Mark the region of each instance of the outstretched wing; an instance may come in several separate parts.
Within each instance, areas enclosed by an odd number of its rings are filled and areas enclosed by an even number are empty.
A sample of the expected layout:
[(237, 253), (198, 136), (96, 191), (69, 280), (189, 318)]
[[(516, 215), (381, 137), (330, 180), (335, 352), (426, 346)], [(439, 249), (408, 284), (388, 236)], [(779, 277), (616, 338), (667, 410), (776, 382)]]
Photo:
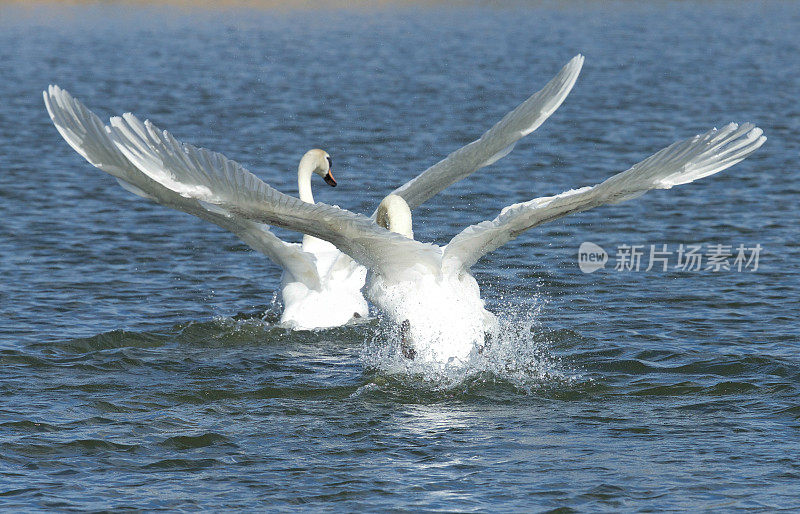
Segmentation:
[(622, 173), (615, 175), (598, 185), (569, 191), (556, 196), (540, 198), (506, 207), (496, 219), (470, 226), (452, 239), (444, 251), (443, 260), (451, 265), (455, 264), (468, 268), (484, 255), (494, 250), (531, 228), (573, 213), (584, 211), (601, 205), (617, 203), (637, 197), (652, 189), (668, 189), (673, 186), (688, 183), (719, 172), (739, 162), (761, 146), (767, 138), (762, 135), (762, 130), (747, 122), (741, 126), (731, 123), (720, 130), (714, 129), (684, 141), (677, 142), (655, 154)]
[(284, 242), (269, 231), (267, 226), (209, 210), (195, 200), (183, 197), (156, 182), (140, 171), (116, 146), (110, 137), (110, 130), (94, 113), (64, 90), (52, 84), (43, 94), (45, 104), (49, 114), (58, 131), (70, 146), (94, 166), (115, 177), (121, 186), (131, 192), (165, 206), (194, 215), (235, 233), (239, 238), (255, 250), (266, 255), (293, 277), (313, 289), (320, 289), (320, 280), (312, 257), (295, 246)]
[(541, 90), (534, 94), (504, 117), (477, 140), (457, 150), (413, 179), (392, 192), (404, 199), (412, 210), (452, 184), (468, 176), (476, 171), (497, 161), (512, 151), (517, 141), (535, 130), (559, 107), (570, 92), (579, 74), (585, 58), (579, 54), (568, 62), (556, 76)]
[(112, 136), (120, 151), (144, 173), (167, 188), (187, 198), (191, 198), (251, 221), (279, 226), (329, 241), (361, 264), (386, 276), (421, 265), (438, 274), (441, 250), (437, 247), (409, 239), (384, 229), (365, 216), (322, 203), (310, 204), (279, 192), (262, 181), (239, 164), (221, 154), (180, 142), (167, 132), (160, 130), (148, 121), (143, 123), (128, 112), (122, 117), (111, 118)]

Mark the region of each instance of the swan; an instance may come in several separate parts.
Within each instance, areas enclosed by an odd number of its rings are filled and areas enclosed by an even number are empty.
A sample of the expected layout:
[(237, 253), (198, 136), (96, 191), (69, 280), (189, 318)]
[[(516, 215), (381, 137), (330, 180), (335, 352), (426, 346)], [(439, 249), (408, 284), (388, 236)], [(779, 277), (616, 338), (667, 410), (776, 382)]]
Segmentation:
[[(157, 183), (140, 171), (116, 147), (109, 136), (110, 130), (94, 113), (63, 89), (52, 84), (44, 94), (46, 108), (59, 133), (72, 147), (91, 164), (115, 177), (118, 183), (129, 192), (162, 205), (194, 215), (232, 232), (253, 249), (263, 254), (283, 269), (280, 287), (284, 307), (280, 320), (282, 324), (297, 329), (325, 328), (343, 325), (355, 317), (368, 316), (368, 306), (361, 290), (364, 286), (366, 270), (325, 241), (306, 236), (301, 244), (285, 242), (273, 234), (266, 225), (241, 218), (234, 218), (221, 213), (219, 209), (179, 195)], [(298, 166), (298, 186), (300, 201), (314, 204), (310, 181), (313, 174), (319, 175), (331, 186), (337, 185), (331, 173), (332, 162), (328, 153), (319, 149), (311, 149), (303, 155)]]
[[(284, 307), (280, 323), (295, 329), (313, 329), (340, 326), (351, 320), (368, 315), (368, 306), (362, 292), (368, 270), (327, 241), (308, 235), (303, 236), (302, 244), (284, 242), (270, 231), (268, 225), (233, 214), (210, 203), (179, 195), (155, 181), (140, 170), (112, 141), (111, 128), (103, 124), (99, 117), (67, 92), (53, 84), (43, 94), (46, 108), (58, 131), (71, 147), (91, 164), (114, 177), (123, 188), (139, 196), (168, 207), (194, 215), (232, 232), (253, 249), (263, 254), (283, 269), (280, 291)], [(547, 85), (509, 113), (479, 139), (459, 149), (394, 191), (403, 196), (413, 209), (445, 188), (508, 154), (519, 139), (534, 131), (560, 106), (575, 84), (584, 60), (580, 54), (572, 58)], [(317, 174), (331, 186), (337, 185), (331, 173), (332, 162), (330, 155), (322, 149), (312, 149), (303, 156), (298, 167), (298, 188), (300, 201), (314, 205), (311, 187), (312, 174)]]
[(667, 189), (715, 174), (741, 161), (761, 146), (766, 139), (760, 129), (749, 123), (738, 125), (734, 123), (672, 144), (623, 172), (612, 176), (599, 184), (506, 206), (496, 218), (467, 227), (443, 247), (413, 239), (411, 208), (413, 203), (402, 196), (403, 189), (386, 197), (372, 218), (322, 203), (310, 205), (279, 192), (235, 162), (221, 154), (182, 143), (148, 121), (142, 123), (131, 114), (111, 119), (112, 137), (119, 149), (143, 172), (167, 188), (185, 197), (215, 205), (233, 217), (279, 226), (326, 240), (368, 269), (366, 297), (399, 327), (402, 335), (399, 346), (403, 355), (442, 365), (459, 365), (467, 362), (473, 352), (480, 350), (497, 327), (497, 317), (485, 308), (478, 284), (469, 270), (480, 258), (536, 226), (578, 212), (635, 198), (653, 189)]

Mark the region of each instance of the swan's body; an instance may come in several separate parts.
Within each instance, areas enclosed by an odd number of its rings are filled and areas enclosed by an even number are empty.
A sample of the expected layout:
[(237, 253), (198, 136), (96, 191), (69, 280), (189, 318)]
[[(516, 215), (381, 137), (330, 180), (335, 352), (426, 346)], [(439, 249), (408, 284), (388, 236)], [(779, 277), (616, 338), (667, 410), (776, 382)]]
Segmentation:
[[(43, 94), (47, 109), (57, 129), (68, 143), (93, 165), (115, 177), (123, 188), (157, 203), (200, 217), (232, 232), (252, 248), (265, 255), (282, 268), (281, 292), (284, 308), (281, 319), (284, 324), (299, 329), (324, 328), (343, 325), (353, 318), (368, 315), (368, 306), (361, 291), (368, 271), (331, 243), (309, 235), (304, 235), (302, 245), (283, 241), (269, 231), (269, 225), (248, 218), (209, 202), (178, 194), (154, 180), (127, 156), (132, 150), (147, 161), (145, 168), (161, 165), (177, 169), (194, 165), (182, 155), (165, 155), (149, 145), (145, 127), (131, 116), (126, 115), (135, 131), (129, 134), (132, 147), (122, 153), (111, 140), (112, 129), (104, 125), (94, 113), (57, 86), (52, 86)], [(413, 209), (451, 184), (492, 163), (509, 153), (517, 141), (537, 128), (558, 108), (572, 89), (583, 63), (583, 56), (577, 55), (544, 87), (507, 115), (478, 140), (458, 150), (396, 190)], [(298, 170), (298, 185), (300, 201), (314, 206), (310, 177), (330, 170), (330, 158), (320, 150), (311, 150), (302, 158)]]
[(438, 274), (423, 266), (416, 269), (408, 269), (401, 278), (391, 280), (379, 273), (370, 274), (367, 289), (367, 296), (373, 304), (399, 326), (407, 321), (403, 335), (405, 343), (412, 345), (416, 359), (443, 363), (466, 361), (473, 349), (482, 347), (485, 343), (486, 334), (494, 334), (498, 324), (496, 316), (485, 308), (478, 283), (470, 273), (444, 272)]
[[(309, 205), (278, 192), (234, 162), (217, 153), (183, 144), (148, 122), (142, 123), (130, 114), (122, 118), (112, 118), (112, 135), (117, 146), (140, 170), (167, 188), (185, 197), (213, 204), (239, 218), (276, 225), (327, 240), (369, 270), (367, 297), (405, 331), (416, 356), (441, 363), (465, 361), (473, 350), (484, 345), (484, 333), (494, 328), (494, 316), (484, 308), (478, 285), (469, 269), (477, 260), (531, 228), (573, 213), (638, 197), (651, 189), (666, 189), (717, 173), (741, 161), (763, 144), (762, 131), (750, 124), (732, 124), (671, 145), (622, 173), (613, 176), (600, 184), (508, 206), (493, 220), (471, 226), (456, 235), (445, 248), (412, 240), (410, 211), (417, 197), (404, 198), (412, 188), (401, 188), (383, 202), (375, 216), (383, 226), (373, 219), (321, 203)], [(189, 165), (174, 166), (171, 156), (187, 155)]]
[[(367, 270), (326, 241), (305, 235), (300, 246), (301, 251), (312, 257), (319, 281), (319, 287), (310, 287), (307, 283), (295, 279), (291, 274), (284, 272), (281, 279), (281, 295), (284, 306), (280, 323), (299, 329), (329, 328), (343, 325), (354, 318), (367, 317), (369, 308), (361, 290), (364, 286)], [(298, 167), (298, 190), (300, 201), (314, 205), (314, 200), (311, 185), (311, 178), (314, 173), (322, 176), (329, 185), (335, 186), (336, 182), (331, 175), (332, 160), (324, 150), (314, 149), (307, 152), (302, 158)]]
[(310, 288), (305, 282), (294, 280), (291, 275), (284, 272), (281, 281), (281, 295), (284, 306), (280, 322), (296, 329), (329, 328), (343, 325), (355, 318), (362, 318), (368, 315), (369, 308), (362, 292), (367, 272), (366, 268), (357, 263), (326, 241), (315, 238), (305, 238), (300, 246), (303, 252), (313, 255), (315, 267), (320, 278), (320, 288)]
[[(425, 264), (407, 266), (399, 274), (372, 273), (368, 282), (367, 295), (374, 304), (394, 321), (403, 325), (403, 338), (406, 345), (411, 344), (414, 348), (412, 354), (419, 358), (444, 362), (452, 358), (465, 360), (475, 344), (484, 342), (484, 333), (492, 333), (497, 325), (497, 318), (484, 307), (477, 281), (469, 272), (461, 272), (459, 268), (446, 269), (442, 260), (443, 252), (441, 248), (430, 245), (437, 251), (429, 252)], [(406, 201), (398, 195), (392, 194), (382, 200), (376, 213), (376, 223), (386, 229), (412, 240), (413, 234), (411, 211)]]

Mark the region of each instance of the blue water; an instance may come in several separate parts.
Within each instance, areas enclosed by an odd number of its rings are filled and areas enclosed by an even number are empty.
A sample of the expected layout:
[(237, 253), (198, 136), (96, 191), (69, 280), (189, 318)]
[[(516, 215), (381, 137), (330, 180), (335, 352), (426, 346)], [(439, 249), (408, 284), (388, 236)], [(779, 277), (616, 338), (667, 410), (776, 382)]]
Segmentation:
[[(0, 8), (0, 509), (121, 509), (220, 510), (300, 507), (304, 510), (529, 510), (800, 509), (800, 292), (798, 194), (800, 190), (800, 6), (791, 2), (607, 4), (578, 3), (292, 11), (182, 9), (96, 6)], [(382, 323), (376, 317), (361, 325), (316, 332), (290, 332), (276, 326), (279, 269), (215, 226), (135, 198), (78, 156), (59, 136), (45, 113), (40, 91), (56, 82), (104, 117), (132, 110), (189, 142), (223, 152), (283, 191), (296, 194), (295, 164), (306, 149), (319, 145), (332, 154), (340, 187), (315, 186), (316, 199), (371, 213), (384, 194), (482, 132), (543, 84), (578, 51), (587, 55), (584, 70), (566, 104), (508, 157), (444, 192), (415, 212), (416, 238), (443, 244), (466, 225), (493, 217), (507, 204), (599, 182), (671, 143), (730, 121), (754, 121), (770, 140), (748, 160), (708, 180), (567, 218), (532, 231), (481, 261), (474, 269), (489, 306), (508, 320), (510, 336), (488, 365), (443, 381), (381, 371)], [(757, 271), (614, 271), (615, 250), (621, 245), (762, 245)], [(606, 268), (589, 275), (578, 270), (576, 251), (584, 240), (599, 244), (612, 255)]]

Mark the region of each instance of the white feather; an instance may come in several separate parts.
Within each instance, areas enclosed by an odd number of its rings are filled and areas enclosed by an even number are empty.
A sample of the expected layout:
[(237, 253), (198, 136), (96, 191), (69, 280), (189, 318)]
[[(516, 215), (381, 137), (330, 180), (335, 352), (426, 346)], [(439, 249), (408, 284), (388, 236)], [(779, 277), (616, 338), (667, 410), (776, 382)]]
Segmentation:
[[(301, 282), (304, 288), (314, 291), (320, 291), (322, 287), (313, 255), (305, 253), (297, 246), (285, 243), (270, 232), (268, 226), (241, 218), (237, 218), (218, 206), (182, 196), (144, 174), (117, 148), (110, 135), (111, 130), (90, 110), (64, 90), (52, 84), (43, 94), (45, 105), (57, 130), (72, 147), (91, 164), (115, 177), (121, 186), (132, 193), (165, 206), (200, 217), (234, 233), (253, 249), (267, 256), (285, 271), (283, 283)], [(362, 312), (366, 314), (366, 305), (361, 297), (363, 307)], [(144, 148), (143, 155), (148, 154)]]
[(396, 189), (391, 193), (402, 197), (412, 210), (450, 185), (468, 176), (479, 169), (492, 164), (512, 151), (517, 141), (537, 129), (563, 103), (577, 80), (585, 58), (580, 54), (573, 57), (547, 85), (510, 112), (477, 140), (457, 150), (410, 181)]
[(610, 178), (597, 186), (571, 190), (556, 196), (540, 198), (506, 207), (497, 218), (468, 227), (452, 239), (443, 251), (445, 260), (453, 259), (460, 266), (468, 269), (481, 257), (506, 243), (528, 229), (564, 216), (606, 204), (613, 204), (635, 198), (652, 189), (667, 189), (676, 185), (685, 184), (719, 172), (741, 161), (761, 146), (766, 139), (761, 130), (748, 123), (741, 126), (732, 123), (719, 130), (713, 129), (706, 133), (671, 145), (625, 171)]
[(370, 219), (343, 209), (321, 203), (310, 204), (282, 193), (269, 186), (238, 163), (221, 154), (180, 142), (169, 133), (159, 129), (149, 121), (142, 123), (129, 113), (122, 118), (112, 118), (112, 135), (117, 146), (141, 171), (179, 194), (221, 207), (237, 216), (267, 224), (274, 224), (328, 241), (370, 269), (379, 270), (386, 275), (398, 273), (402, 269), (427, 264), (430, 269), (438, 269), (439, 250), (431, 246), (409, 239), (378, 226)]

